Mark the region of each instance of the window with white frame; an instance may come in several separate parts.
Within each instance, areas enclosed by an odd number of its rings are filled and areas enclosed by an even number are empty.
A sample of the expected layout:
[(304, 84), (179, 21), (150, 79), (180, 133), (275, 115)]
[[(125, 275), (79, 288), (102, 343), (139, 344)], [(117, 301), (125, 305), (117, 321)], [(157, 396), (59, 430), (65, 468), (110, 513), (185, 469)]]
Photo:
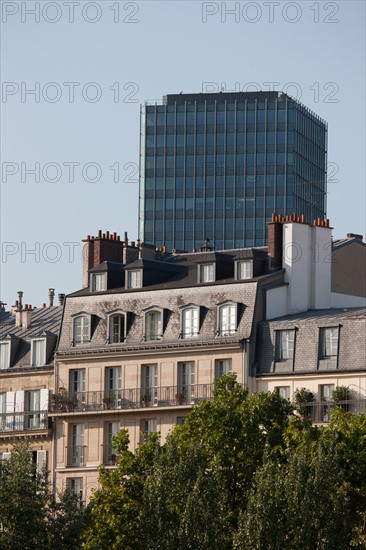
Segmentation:
[(211, 264), (203, 264), (199, 266), (199, 282), (203, 283), (208, 282), (213, 282), (215, 279), (215, 266), (212, 262)]
[(189, 307), (182, 310), (181, 315), (181, 332), (182, 338), (189, 338), (197, 336), (199, 333), (199, 307)]
[(124, 341), (126, 337), (126, 313), (116, 313), (109, 316), (109, 343), (112, 344), (119, 343)]
[(89, 315), (81, 315), (74, 318), (73, 323), (73, 341), (74, 345), (82, 344), (86, 343), (90, 341), (91, 320)]
[(158, 382), (158, 368), (156, 364), (150, 365), (143, 365), (141, 369), (141, 403), (145, 406), (153, 406), (157, 404)]
[(280, 330), (276, 331), (275, 355), (276, 361), (283, 361), (293, 359), (294, 353), (295, 329), (289, 330)]
[(336, 357), (338, 353), (338, 343), (339, 327), (328, 327), (320, 329), (320, 358)]
[(107, 287), (107, 274), (105, 273), (93, 273), (92, 276), (92, 290), (95, 291), (105, 291)]
[(157, 420), (155, 419), (145, 419), (141, 421), (141, 430), (142, 434), (146, 436), (147, 435), (151, 433), (155, 433), (157, 430)]
[(109, 400), (109, 403), (113, 404), (116, 406), (118, 405), (118, 401), (121, 397), (121, 369), (120, 365), (115, 367), (107, 367), (105, 370), (105, 398)]
[(158, 310), (152, 310), (145, 313), (145, 340), (156, 340), (162, 337), (162, 312)]
[(28, 429), (40, 429), (40, 424), (41, 416), (40, 411), (41, 407), (40, 402), (40, 390), (31, 390), (26, 392), (25, 393), (25, 424)]
[(83, 402), (85, 398), (85, 369), (70, 369), (69, 388), (75, 402), (80, 401), (78, 402)]
[(0, 370), (8, 369), (10, 366), (10, 342), (0, 342)]
[(104, 462), (107, 464), (113, 465), (116, 463), (117, 455), (117, 450), (113, 446), (113, 438), (118, 434), (120, 427), (118, 420), (113, 422), (107, 422), (105, 426), (105, 451)]
[(289, 400), (290, 400), (290, 386), (277, 386), (276, 388), (275, 386), (275, 391), (283, 398)]
[(239, 280), (249, 279), (253, 278), (253, 261), (251, 260), (241, 260), (236, 262), (236, 279)]
[(79, 477), (81, 478), (67, 478), (66, 483), (67, 490), (71, 493), (77, 496), (79, 500), (79, 506), (81, 506), (83, 502), (83, 478)]
[(221, 359), (219, 360), (215, 360), (215, 378), (219, 378), (223, 375), (228, 373), (232, 371), (232, 360), (230, 359)]
[(42, 366), (46, 364), (46, 338), (42, 338), (38, 339), (32, 339), (31, 344), (31, 348), (32, 366)]
[(225, 304), (219, 307), (219, 322), (218, 333), (222, 336), (231, 335), (235, 334), (236, 330), (237, 316), (237, 304)]
[(178, 404), (183, 403), (191, 403), (195, 396), (195, 362), (178, 362), (178, 392), (177, 394)]
[(6, 426), (6, 415), (7, 407), (6, 392), (1, 392), (0, 395), (0, 431), (5, 430)]
[(141, 270), (131, 270), (127, 272), (127, 288), (131, 289), (136, 288), (141, 288), (142, 286), (142, 274)]
[(70, 466), (83, 466), (85, 458), (84, 439), (84, 424), (72, 424), (70, 427), (71, 431), (70, 436), (70, 453), (69, 462)]

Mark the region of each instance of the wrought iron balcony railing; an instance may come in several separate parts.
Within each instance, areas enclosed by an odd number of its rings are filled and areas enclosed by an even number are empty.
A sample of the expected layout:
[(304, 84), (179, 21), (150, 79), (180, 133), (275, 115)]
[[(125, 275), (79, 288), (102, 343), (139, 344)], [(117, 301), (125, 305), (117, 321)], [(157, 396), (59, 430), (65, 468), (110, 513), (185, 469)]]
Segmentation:
[(148, 407), (169, 407), (181, 405), (190, 405), (199, 403), (203, 399), (213, 399), (213, 384), (199, 384), (197, 385), (171, 386), (163, 387), (135, 388), (131, 389), (102, 391), (63, 393), (61, 397), (52, 400), (51, 407), (51, 411), (60, 413), (73, 412), (124, 409), (124, 410)]
[(49, 428), (48, 415), (48, 411), (43, 410), (41, 411), (33, 411), (4, 413), (0, 413), (0, 433), (31, 431), (40, 431), (45, 430), (46, 432)]
[(351, 399), (353, 400), (337, 401), (328, 400), (324, 401), (315, 401), (303, 404), (301, 408), (296, 408), (301, 417), (311, 420), (314, 423), (329, 423), (332, 411), (337, 407), (357, 415), (360, 414), (366, 413), (366, 399)]
[(69, 447), (68, 452), (68, 466), (71, 467), (81, 467), (85, 466), (86, 462), (86, 447), (83, 445), (73, 445)]

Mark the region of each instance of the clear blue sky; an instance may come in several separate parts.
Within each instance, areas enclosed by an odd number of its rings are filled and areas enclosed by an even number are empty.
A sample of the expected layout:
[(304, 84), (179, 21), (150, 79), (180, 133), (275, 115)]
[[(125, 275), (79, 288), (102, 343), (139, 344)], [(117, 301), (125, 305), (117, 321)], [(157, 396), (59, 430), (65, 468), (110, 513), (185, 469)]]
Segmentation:
[[(81, 287), (81, 239), (99, 229), (128, 233), (131, 239), (137, 239), (138, 195), (137, 167), (139, 151), (139, 104), (150, 99), (159, 99), (167, 93), (244, 89), (268, 89), (268, 82), (277, 82), (276, 89), (285, 89), (329, 123), (329, 160), (328, 211), (336, 239), (350, 232), (365, 233), (365, 3), (361, 1), (321, 2), (255, 2), (145, 1), (129, 2), (104, 0), (96, 2), (2, 2), (1, 47), (2, 100), (1, 105), (1, 299), (10, 306), (16, 300), (16, 291), (24, 290), (24, 302), (39, 306), (47, 300), (49, 286), (67, 294)], [(39, 162), (39, 182), (27, 170), (35, 167)], [(34, 88), (37, 95), (26, 93)]]

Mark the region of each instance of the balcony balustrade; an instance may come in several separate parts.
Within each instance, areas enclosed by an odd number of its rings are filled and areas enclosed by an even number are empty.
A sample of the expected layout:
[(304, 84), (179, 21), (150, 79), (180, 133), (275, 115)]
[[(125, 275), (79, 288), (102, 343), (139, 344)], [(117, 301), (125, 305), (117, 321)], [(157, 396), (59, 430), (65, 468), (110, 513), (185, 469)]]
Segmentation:
[(366, 413), (366, 399), (351, 399), (353, 400), (337, 401), (333, 401), (329, 400), (325, 401), (315, 401), (304, 404), (303, 409), (300, 413), (303, 418), (311, 420), (314, 423), (328, 423), (330, 420), (331, 412), (337, 407), (357, 415)]
[(31, 411), (21, 412), (16, 411), (9, 413), (0, 413), (0, 433), (19, 432), (42, 431), (46, 431), (49, 429), (48, 416), (48, 411), (43, 410), (41, 411)]
[(202, 400), (213, 399), (213, 384), (199, 384), (197, 385), (175, 386), (160, 387), (138, 388), (119, 390), (98, 391), (70, 393), (64, 393), (57, 398), (54, 396), (51, 406), (51, 411), (60, 413), (89, 411), (112, 410), (121, 409), (125, 410), (152, 407), (169, 407), (181, 405), (190, 405), (199, 403)]

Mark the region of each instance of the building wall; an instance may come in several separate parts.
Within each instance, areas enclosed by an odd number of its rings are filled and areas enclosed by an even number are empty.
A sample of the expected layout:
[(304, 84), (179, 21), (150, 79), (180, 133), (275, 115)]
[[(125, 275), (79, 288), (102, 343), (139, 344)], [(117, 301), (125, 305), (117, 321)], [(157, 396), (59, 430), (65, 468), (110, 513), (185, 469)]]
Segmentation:
[(366, 298), (366, 244), (354, 239), (353, 242), (347, 243), (334, 248), (332, 255), (332, 268), (331, 287), (332, 293), (362, 297)]

